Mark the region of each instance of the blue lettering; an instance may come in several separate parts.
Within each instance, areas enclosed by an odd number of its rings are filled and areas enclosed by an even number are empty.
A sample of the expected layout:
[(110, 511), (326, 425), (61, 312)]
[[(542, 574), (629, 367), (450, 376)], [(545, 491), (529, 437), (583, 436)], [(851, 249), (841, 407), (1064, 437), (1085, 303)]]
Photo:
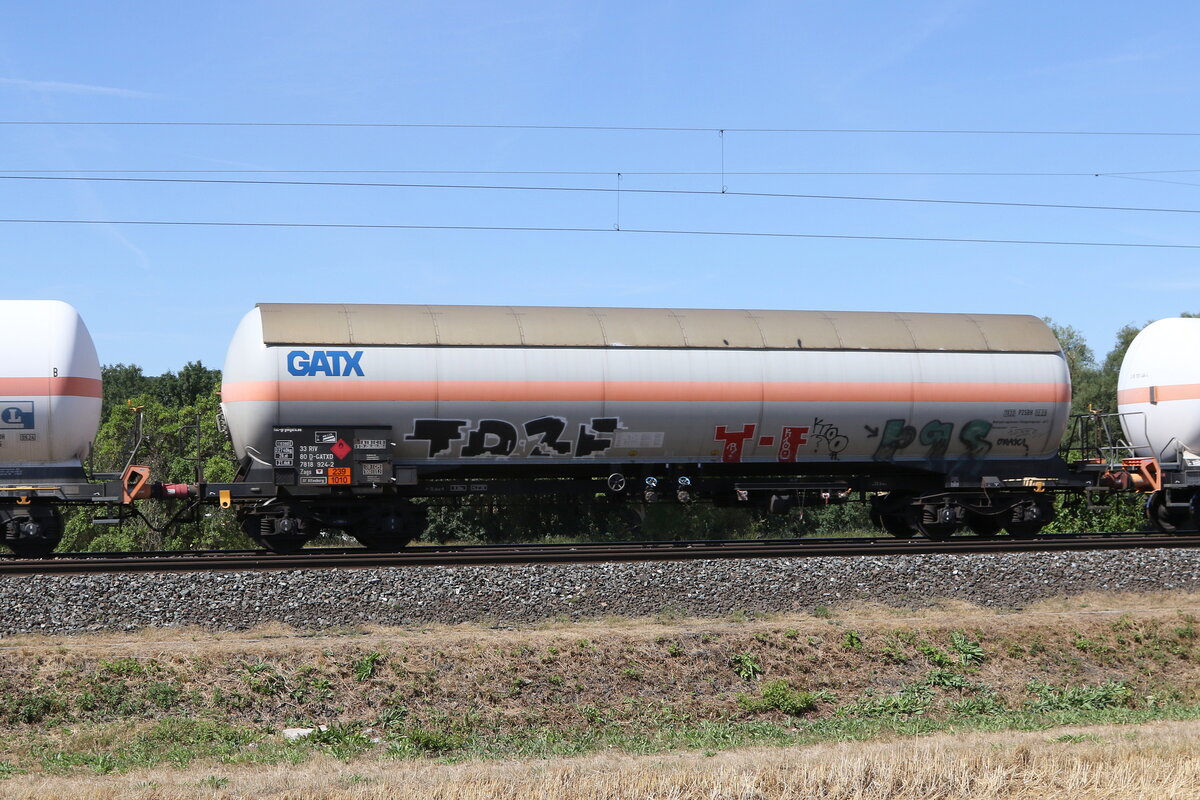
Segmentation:
[(309, 366), (308, 355), (305, 351), (291, 351), (288, 355), (288, 369), (289, 373), (295, 376), (306, 376), (310, 374), (308, 370)]
[(323, 373), (327, 376), (331, 376), (335, 373), (333, 373), (327, 357), (327, 351), (314, 351), (308, 371), (308, 376), (313, 376), (319, 373)]
[(365, 376), (358, 360), (363, 356), (363, 351), (357, 351), (352, 354), (345, 352), (341, 353), (345, 358), (345, 362), (344, 369), (342, 373), (343, 376), (348, 376), (352, 374), (359, 376)]
[(290, 351), (287, 357), (287, 367), (290, 374), (295, 376), (310, 377), (320, 374), (328, 376), (365, 376), (360, 361), (364, 351), (349, 352), (345, 351), (314, 351), (311, 355), (306, 351)]

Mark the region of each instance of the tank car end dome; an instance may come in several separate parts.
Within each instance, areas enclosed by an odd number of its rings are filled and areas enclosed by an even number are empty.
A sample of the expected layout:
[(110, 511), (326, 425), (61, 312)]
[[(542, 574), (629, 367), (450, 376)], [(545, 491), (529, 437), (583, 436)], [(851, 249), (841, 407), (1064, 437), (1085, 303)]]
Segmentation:
[(1200, 318), (1169, 318), (1152, 323), (1140, 332), (1130, 345), (1123, 360), (1118, 379), (1118, 409), (1127, 440), (1139, 456), (1173, 461), (1181, 450), (1185, 456), (1200, 458)]
[(51, 476), (53, 468), (78, 466), (88, 453), (99, 427), (102, 394), (100, 367), (93, 341), (79, 313), (70, 304), (55, 300), (0, 300), (0, 315), (9, 331), (18, 335), (21, 345), (0, 350), (0, 430), (4, 445), (0, 452), (0, 469), (19, 477)]

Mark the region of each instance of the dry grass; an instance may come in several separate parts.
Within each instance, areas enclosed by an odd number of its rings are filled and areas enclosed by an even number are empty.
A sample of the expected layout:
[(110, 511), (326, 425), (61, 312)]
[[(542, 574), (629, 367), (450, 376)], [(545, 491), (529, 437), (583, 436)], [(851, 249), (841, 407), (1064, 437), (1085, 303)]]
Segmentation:
[[(1017, 733), (965, 733), (964, 729), (1196, 717), (1200, 704), (1200, 597), (1182, 593), (1060, 599), (1017, 614), (956, 603), (920, 610), (862, 606), (834, 609), (830, 617), (791, 616), (560, 622), (515, 631), (472, 625), (300, 632), (276, 625), (236, 634), (174, 629), (83, 636), (13, 637), (0, 646), (0, 798), (405, 798), (756, 798), (1085, 798), (1200, 798), (1199, 721)], [(439, 764), (415, 750), (394, 750), (412, 730), (458, 737), (465, 743), (434, 749), (457, 758), (591, 752), (613, 745), (644, 752), (780, 742), (786, 748), (642, 757), (614, 753), (549, 761), (518, 760)], [(1033, 679), (1065, 689), (1119, 682), (1130, 694), (1112, 715), (1023, 716)], [(342, 724), (385, 740), (348, 751), (284, 746), (277, 733), (296, 722)], [(759, 696), (771, 681), (828, 695), (813, 711), (755, 710), (740, 699)], [(232, 751), (192, 744), (192, 756), (163, 756), (179, 720), (212, 722)], [(852, 710), (860, 700), (880, 700), (925, 685), (927, 707), (889, 717)], [(998, 698), (1007, 716), (973, 719), (953, 707), (957, 700)], [(579, 739), (578, 749), (538, 745), (539, 730)], [(958, 732), (898, 740), (892, 730), (931, 730), (950, 721)], [(955, 649), (955, 636), (977, 644), (987, 654), (967, 663)], [(734, 668), (738, 657), (750, 656), (763, 673), (749, 681)], [(110, 759), (57, 764), (46, 757), (57, 752)], [(40, 711), (26, 702), (38, 690), (60, 705)], [(707, 725), (720, 729), (711, 738), (691, 733)], [(772, 735), (746, 734), (755, 724), (772, 728)], [(833, 742), (852, 735), (867, 742)], [(146, 757), (132, 757), (149, 740)], [(358, 668), (370, 656), (370, 674)]]
[(677, 800), (750, 800), (818, 798), (825, 800), (954, 800), (958, 798), (977, 800), (1112, 800), (1118, 798), (1193, 799), (1200, 795), (1200, 723), (1164, 723), (1138, 726), (1105, 726), (1024, 733), (949, 735), (885, 742), (824, 744), (798, 748), (735, 751), (709, 756), (698, 754), (644, 757), (606, 755), (557, 761), (445, 764), (422, 762), (343, 763), (319, 757), (304, 764), (237, 769), (227, 767), (140, 771), (123, 775), (78, 779), (20, 775), (3, 783), (3, 797), (13, 800), (71, 797), (86, 800), (178, 800), (256, 797), (266, 800), (381, 800), (385, 798), (432, 800), (551, 800), (670, 798)]

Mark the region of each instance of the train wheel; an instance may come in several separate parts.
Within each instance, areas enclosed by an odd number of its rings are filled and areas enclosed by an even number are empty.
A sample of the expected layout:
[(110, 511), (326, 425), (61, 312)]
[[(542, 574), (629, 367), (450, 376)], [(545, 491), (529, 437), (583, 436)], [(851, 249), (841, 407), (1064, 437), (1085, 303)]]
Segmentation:
[(354, 525), (347, 531), (367, 549), (382, 552), (399, 552), (414, 538), (422, 532), (425, 526), (425, 509), (409, 503), (402, 503), (385, 509)]
[(927, 504), (920, 507), (920, 513), (917, 523), (917, 528), (924, 537), (934, 541), (945, 541), (952, 537), (962, 526), (958, 509), (953, 506)]
[(877, 526), (895, 538), (904, 539), (914, 538), (919, 532), (910, 516), (908, 503), (910, 499), (906, 496), (895, 496), (889, 494), (872, 498), (869, 515), (872, 522)]
[(1165, 492), (1159, 491), (1151, 494), (1146, 510), (1148, 518), (1154, 528), (1163, 533), (1172, 534), (1195, 527), (1190, 508), (1174, 508), (1167, 505), (1167, 498)]
[(1001, 516), (993, 514), (983, 514), (978, 512), (966, 511), (964, 517), (964, 521), (967, 528), (977, 536), (985, 538), (996, 536), (1003, 528), (1003, 520)]
[(298, 552), (312, 537), (306, 522), (303, 518), (285, 514), (280, 515), (248, 514), (242, 518), (241, 525), (243, 530), (251, 540), (268, 550), (276, 553), (285, 554)]
[(1045, 525), (1053, 521), (1055, 514), (1052, 501), (1044, 497), (1021, 500), (1013, 505), (1004, 526), (1009, 535), (1016, 538), (1032, 538), (1042, 531)]
[(918, 534), (919, 530), (909, 521), (905, 515), (887, 514), (880, 514), (879, 519), (882, 529), (895, 538), (906, 539), (912, 538)]
[(0, 528), (3, 532), (3, 543), (9, 547), (18, 558), (42, 558), (50, 555), (61, 540), (63, 525), (60, 513), (52, 508), (38, 507), (28, 507), (28, 510), (12, 508), (0, 509)]

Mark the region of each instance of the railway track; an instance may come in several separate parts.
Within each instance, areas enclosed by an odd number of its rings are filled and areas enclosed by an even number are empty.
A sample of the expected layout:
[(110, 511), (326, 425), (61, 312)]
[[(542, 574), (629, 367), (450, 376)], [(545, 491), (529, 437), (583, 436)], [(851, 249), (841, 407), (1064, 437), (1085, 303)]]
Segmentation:
[(547, 563), (573, 563), (842, 556), (1039, 552), (1200, 547), (1200, 533), (1166, 535), (1158, 533), (1125, 533), (1057, 534), (1026, 539), (961, 537), (943, 541), (892, 538), (790, 539), (735, 541), (628, 542), (616, 543), (483, 545), (411, 547), (397, 553), (368, 552), (358, 548), (334, 549), (313, 548), (291, 556), (258, 551), (169, 551), (149, 553), (64, 553), (47, 560), (0, 559), (0, 574), (67, 574), (113, 572), (315, 569), (423, 566), (508, 565)]

